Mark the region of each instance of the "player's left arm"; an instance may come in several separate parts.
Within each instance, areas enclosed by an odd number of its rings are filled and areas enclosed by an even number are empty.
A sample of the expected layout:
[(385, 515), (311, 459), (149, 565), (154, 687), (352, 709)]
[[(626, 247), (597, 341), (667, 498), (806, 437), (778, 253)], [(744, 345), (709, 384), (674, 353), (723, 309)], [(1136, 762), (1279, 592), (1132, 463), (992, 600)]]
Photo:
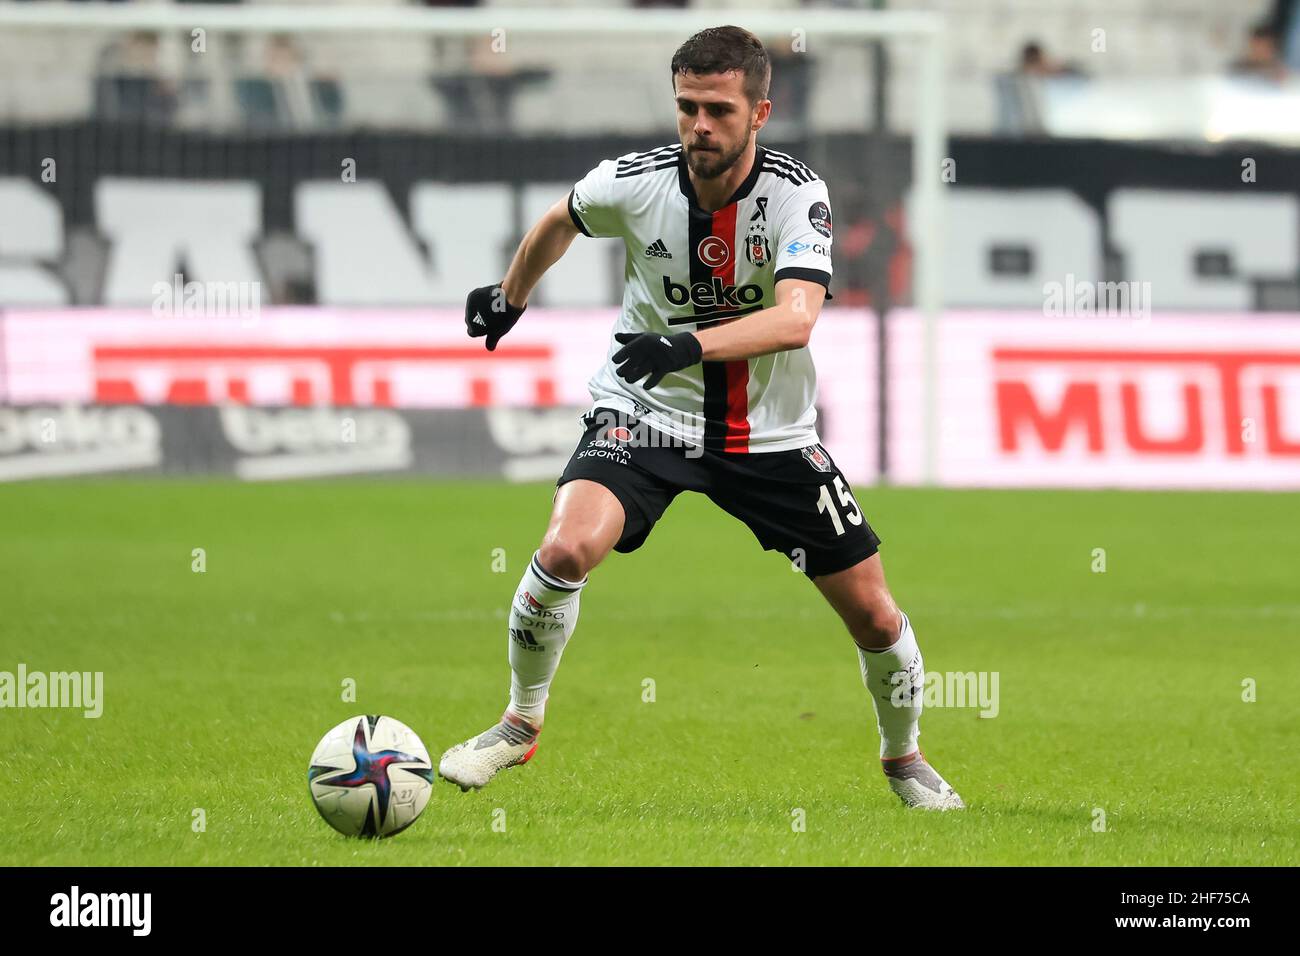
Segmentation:
[(785, 278), (775, 283), (775, 306), (739, 318), (693, 332), (701, 344), (701, 361), (729, 361), (746, 359), (807, 346), (827, 293), (825, 287), (817, 282), (803, 279)]
[(806, 346), (826, 295), (826, 287), (814, 281), (786, 277), (775, 284), (776, 306), (700, 330), (667, 336), (656, 333), (616, 333), (615, 338), (623, 346), (612, 357), (618, 375), (628, 381), (635, 382), (648, 375), (642, 387), (655, 388), (664, 376), (702, 361), (723, 361), (740, 360)]
[(831, 216), (828, 191), (824, 180), (814, 179), (798, 186), (773, 212), (774, 278), (775, 305), (735, 320), (704, 328), (694, 333), (702, 348), (702, 360), (719, 361), (740, 360), (807, 346), (828, 291), (832, 273), (831, 249), (832, 241)]
[(772, 216), (776, 245), (774, 290), (776, 302), (772, 307), (701, 329), (667, 336), (656, 333), (619, 333), (614, 337), (623, 347), (611, 357), (618, 375), (631, 383), (649, 375), (642, 387), (653, 388), (666, 375), (702, 361), (730, 361), (746, 359), (807, 346), (831, 282), (831, 215), (825, 183), (817, 178), (798, 187)]

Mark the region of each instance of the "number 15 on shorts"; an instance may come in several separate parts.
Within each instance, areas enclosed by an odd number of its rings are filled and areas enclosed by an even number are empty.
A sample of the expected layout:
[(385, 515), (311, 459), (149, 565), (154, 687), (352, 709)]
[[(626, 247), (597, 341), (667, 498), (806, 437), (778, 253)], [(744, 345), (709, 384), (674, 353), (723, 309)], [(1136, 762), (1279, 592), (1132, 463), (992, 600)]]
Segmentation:
[[(841, 476), (836, 475), (834, 479), (834, 487), (839, 499), (839, 504), (845, 511), (845, 516), (851, 524), (856, 526), (862, 524), (863, 516), (856, 501), (846, 486)], [(818, 513), (828, 513), (834, 526), (837, 536), (844, 535), (845, 528), (829, 485), (822, 485), (817, 503)]]

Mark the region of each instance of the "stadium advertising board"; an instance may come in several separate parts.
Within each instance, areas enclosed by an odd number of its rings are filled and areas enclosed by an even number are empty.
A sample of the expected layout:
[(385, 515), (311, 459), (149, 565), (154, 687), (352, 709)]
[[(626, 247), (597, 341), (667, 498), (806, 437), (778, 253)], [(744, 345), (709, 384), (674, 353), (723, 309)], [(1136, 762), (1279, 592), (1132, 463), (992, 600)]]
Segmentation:
[[(4, 332), (0, 475), (8, 479), (128, 470), (228, 474), (252, 480), (345, 474), (400, 473), (548, 480), (559, 474), (581, 431), (578, 415), (590, 402), (585, 383), (606, 354), (611, 313), (535, 310), (493, 354), (465, 338), (457, 310), (331, 310), (268, 307), (251, 323), (227, 319), (160, 319), (142, 310), (7, 311), (0, 316)], [(935, 477), (944, 485), (1255, 489), (1300, 487), (1300, 316), (1154, 314), (1151, 318), (1048, 318), (1039, 313), (952, 312), (937, 324)], [(878, 444), (874, 329), (866, 312), (829, 309), (815, 331), (821, 437), (853, 482), (875, 481)], [(924, 331), (919, 315), (896, 311), (889, 327), (887, 443), (890, 481), (920, 483), (925, 475)]]
[[(581, 434), (579, 415), (591, 402), (585, 383), (607, 354), (613, 311), (565, 312), (535, 309), (492, 354), (466, 337), (460, 310), (372, 310), (267, 308), (250, 321), (234, 318), (160, 318), (145, 310), (6, 311), (0, 315), (4, 343), (0, 398), (0, 477), (17, 478), (127, 470), (232, 474), (249, 479), (402, 472), (544, 480), (556, 477)], [(861, 312), (830, 314), (817, 327), (812, 345), (821, 373), (821, 434), (845, 472), (858, 481), (871, 480), (877, 442), (874, 426), (875, 367), (872, 329)]]
[[(1036, 313), (952, 313), (938, 327), (936, 339), (937, 440), (935, 460), (938, 481), (945, 485), (1262, 489), (1300, 488), (1300, 316), (1154, 314), (1150, 319), (1092, 318), (1048, 318)], [(924, 473), (924, 328), (917, 314), (901, 312), (891, 316), (889, 334), (889, 455), (891, 479), (906, 483), (920, 481)]]

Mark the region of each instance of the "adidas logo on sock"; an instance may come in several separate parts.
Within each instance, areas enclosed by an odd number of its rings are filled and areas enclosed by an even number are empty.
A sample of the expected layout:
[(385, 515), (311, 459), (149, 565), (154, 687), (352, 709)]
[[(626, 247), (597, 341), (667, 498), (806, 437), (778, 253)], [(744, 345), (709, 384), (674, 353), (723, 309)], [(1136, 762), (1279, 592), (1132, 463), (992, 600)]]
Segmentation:
[(529, 650), (540, 650), (542, 649), (531, 630), (518, 628), (508, 628), (509, 632), (512, 639), (523, 648)]
[(647, 247), (644, 254), (648, 257), (657, 257), (671, 259), (672, 255), (667, 249), (665, 244), (662, 239), (658, 239), (653, 243)]

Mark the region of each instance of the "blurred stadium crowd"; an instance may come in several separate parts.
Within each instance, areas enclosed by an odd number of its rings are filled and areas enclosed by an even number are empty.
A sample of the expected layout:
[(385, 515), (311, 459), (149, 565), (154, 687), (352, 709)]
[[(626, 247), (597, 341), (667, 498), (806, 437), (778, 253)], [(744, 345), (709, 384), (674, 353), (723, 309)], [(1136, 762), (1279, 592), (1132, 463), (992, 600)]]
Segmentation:
[[(140, 29), (115, 33), (24, 28), (0, 30), (0, 121), (137, 120), (183, 128), (285, 130), (462, 128), (483, 132), (637, 132), (667, 127), (671, 120), (662, 108), (663, 38), (630, 38), (615, 44), (591, 44), (588, 37), (507, 37), (508, 57), (489, 39), (375, 34), (216, 34), (202, 37), (204, 56), (192, 56), (193, 35)], [(1229, 96), (1234, 124), (1257, 111), (1294, 113), (1300, 72), (1300, 11), (1293, 0), (648, 0), (551, 0), (546, 6), (716, 9), (720, 19), (741, 19), (745, 10), (850, 9), (940, 10), (949, 14), (947, 87), (950, 132), (956, 134), (1133, 136), (1126, 114), (1163, 117), (1147, 135), (1220, 139), (1224, 97)], [(915, 50), (906, 42), (888, 44), (884, 70), (864, 69), (862, 61), (886, 47), (822, 43), (797, 56), (788, 43), (774, 42), (774, 123), (787, 133), (858, 128), (865, 122), (899, 132), (910, 132), (914, 105)], [(426, 7), (536, 7), (527, 0), (423, 0)], [(1259, 124), (1265, 138), (1300, 139), (1300, 119)], [(0, 7), (52, 4), (60, 0), (0, 0)], [(397, 6), (404, 0), (344, 0), (350, 5)], [(204, 3), (193, 3), (196, 26), (202, 26)]]

